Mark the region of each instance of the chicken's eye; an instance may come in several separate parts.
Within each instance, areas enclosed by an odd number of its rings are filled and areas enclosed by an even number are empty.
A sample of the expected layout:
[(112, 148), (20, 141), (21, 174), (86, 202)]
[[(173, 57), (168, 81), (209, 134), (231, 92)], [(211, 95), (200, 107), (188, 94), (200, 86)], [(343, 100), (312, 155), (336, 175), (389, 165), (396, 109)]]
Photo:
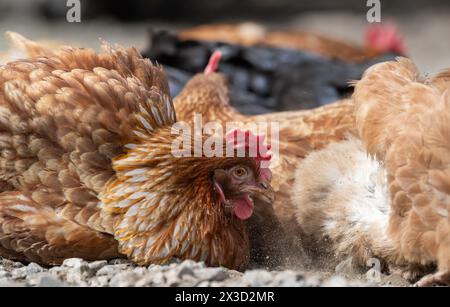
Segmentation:
[(234, 176), (236, 176), (238, 178), (242, 178), (246, 177), (248, 173), (247, 171), (248, 170), (243, 167), (239, 167), (235, 168), (233, 172)]

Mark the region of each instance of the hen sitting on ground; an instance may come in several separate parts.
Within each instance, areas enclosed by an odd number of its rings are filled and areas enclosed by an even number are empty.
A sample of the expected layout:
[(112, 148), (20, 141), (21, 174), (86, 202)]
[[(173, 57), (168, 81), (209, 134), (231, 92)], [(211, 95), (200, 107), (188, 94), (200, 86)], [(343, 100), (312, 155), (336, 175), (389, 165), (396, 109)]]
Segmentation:
[[(52, 51), (40, 50), (37, 55), (27, 59), (10, 62), (0, 67), (0, 193), (0, 256), (45, 264), (60, 264), (65, 258), (78, 257), (91, 260), (126, 256), (139, 264), (164, 263), (173, 257), (203, 261), (210, 265), (241, 269), (248, 263), (250, 250), (247, 227), (244, 221), (252, 215), (255, 203), (272, 203), (273, 194), (270, 184), (270, 172), (260, 164), (267, 156), (249, 157), (249, 144), (230, 144), (246, 148), (244, 157), (235, 157), (237, 148), (233, 149), (234, 157), (188, 156), (198, 150), (196, 142), (190, 142), (184, 158), (173, 154), (172, 145), (179, 136), (172, 134), (172, 126), (176, 121), (175, 111), (168, 90), (167, 79), (161, 67), (153, 65), (134, 49), (112, 48), (104, 43), (101, 54), (89, 49), (66, 47)], [(20, 46), (29, 42), (22, 37), (13, 34), (13, 38)], [(214, 144), (226, 146), (233, 138), (226, 141), (219, 140)]]

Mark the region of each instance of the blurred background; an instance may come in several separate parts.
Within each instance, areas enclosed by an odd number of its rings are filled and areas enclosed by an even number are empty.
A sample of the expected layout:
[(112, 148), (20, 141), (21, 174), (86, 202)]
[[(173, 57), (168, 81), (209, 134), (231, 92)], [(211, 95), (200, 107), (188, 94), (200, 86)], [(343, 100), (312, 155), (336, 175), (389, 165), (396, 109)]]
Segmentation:
[[(362, 41), (363, 32), (368, 23), (366, 19), (367, 8), (365, 0), (342, 0), (338, 1), (314, 0), (206, 0), (187, 1), (183, 0), (129, 0), (125, 1), (89, 0), (81, 0), (81, 23), (68, 23), (65, 18), (68, 9), (66, 0), (0, 0), (0, 33), (10, 30), (19, 32), (30, 38), (37, 39), (44, 38), (97, 48), (99, 36), (111, 42), (145, 48), (148, 42), (147, 36), (149, 28), (163, 28), (176, 29), (206, 23), (254, 21), (270, 27), (281, 29), (289, 28), (313, 31), (358, 43)], [(428, 0), (381, 0), (382, 21), (392, 21), (398, 24), (405, 36), (411, 56), (424, 73), (432, 73), (446, 67), (450, 67), (450, 1)], [(0, 49), (5, 49), (7, 45), (5, 39), (0, 38)]]

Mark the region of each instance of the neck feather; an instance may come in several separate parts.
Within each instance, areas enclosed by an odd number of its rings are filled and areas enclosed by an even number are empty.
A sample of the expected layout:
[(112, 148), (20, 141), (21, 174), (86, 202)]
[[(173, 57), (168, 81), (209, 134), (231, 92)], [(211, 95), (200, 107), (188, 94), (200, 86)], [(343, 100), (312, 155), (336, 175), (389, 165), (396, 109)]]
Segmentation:
[(188, 82), (183, 90), (174, 100), (174, 106), (179, 120), (190, 123), (192, 123), (194, 114), (202, 114), (203, 118), (209, 121), (216, 121), (222, 123), (232, 120), (235, 121), (244, 121), (244, 117), (233, 108), (230, 103), (230, 93), (225, 78), (219, 74), (214, 73), (209, 75), (200, 74), (196, 76)]

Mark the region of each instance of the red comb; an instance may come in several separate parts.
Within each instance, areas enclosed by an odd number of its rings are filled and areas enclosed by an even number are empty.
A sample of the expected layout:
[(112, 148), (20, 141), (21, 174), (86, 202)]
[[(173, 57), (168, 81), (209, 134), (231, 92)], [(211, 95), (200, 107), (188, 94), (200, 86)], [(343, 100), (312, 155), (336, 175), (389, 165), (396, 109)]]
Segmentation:
[[(268, 152), (271, 148), (271, 144), (264, 144), (265, 137), (266, 136), (262, 134), (258, 135), (254, 135), (251, 131), (247, 130), (243, 131), (239, 129), (235, 129), (227, 133), (226, 137), (227, 143), (232, 143), (235, 149), (245, 148), (246, 153), (250, 155), (255, 154), (255, 158), (259, 167), (261, 168), (261, 177), (262, 177), (270, 182), (271, 177), (271, 173), (269, 167), (271, 156)], [(262, 165), (261, 162), (265, 162)]]
[(209, 62), (204, 71), (204, 74), (208, 75), (217, 71), (220, 60), (221, 60), (222, 54), (220, 51), (215, 51), (211, 56), (209, 60)]
[(365, 37), (366, 45), (375, 50), (379, 52), (395, 52), (402, 55), (407, 55), (407, 50), (406, 45), (404, 39), (397, 26), (391, 23), (384, 24), (372, 25), (366, 28)]

